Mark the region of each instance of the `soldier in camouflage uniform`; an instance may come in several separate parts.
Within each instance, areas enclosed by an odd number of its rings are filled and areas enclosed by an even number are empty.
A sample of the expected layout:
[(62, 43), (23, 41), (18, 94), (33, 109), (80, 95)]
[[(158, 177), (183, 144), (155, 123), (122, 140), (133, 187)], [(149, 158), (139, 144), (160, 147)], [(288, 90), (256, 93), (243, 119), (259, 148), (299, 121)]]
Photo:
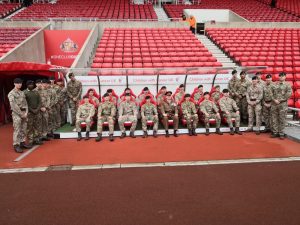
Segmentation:
[(64, 125), (66, 123), (67, 111), (67, 99), (68, 101), (67, 90), (65, 86), (64, 88), (64, 84), (62, 79), (58, 79), (57, 82), (57, 88), (58, 86), (57, 92), (57, 96), (58, 100), (57, 109), (58, 119), (57, 123), (59, 126), (59, 127)]
[(272, 77), (269, 73), (266, 77), (266, 81), (264, 86), (263, 87), (263, 92), (264, 94), (262, 103), (263, 107), (262, 109), (263, 115), (263, 119), (265, 123), (266, 127), (265, 132), (270, 132), (271, 130), (272, 125), (271, 116), (271, 112), (272, 94), (272, 85), (273, 87)]
[(162, 86), (159, 91), (156, 97), (157, 101), (158, 106), (164, 99), (165, 95), (165, 94), (167, 91), (167, 90), (166, 86)]
[(248, 127), (248, 131), (253, 131), (254, 116), (256, 119), (256, 135), (259, 135), (260, 133), (261, 118), (262, 108), (261, 103), (263, 96), (263, 91), (261, 87), (257, 83), (258, 80), (256, 76), (255, 76), (253, 77), (252, 78), (252, 84), (248, 89), (246, 95), (247, 100), (248, 104), (248, 110), (249, 118)]
[(191, 135), (197, 136), (196, 130), (198, 122), (198, 118), (197, 111), (195, 105), (191, 100), (190, 102), (190, 94), (185, 94), (184, 96), (184, 100), (181, 104), (181, 108), (183, 116), (187, 123), (187, 127), (189, 131), (189, 136), (193, 136)]
[[(97, 97), (98, 97), (97, 92), (96, 94), (94, 89), (89, 89), (87, 93), (87, 97), (88, 96), (91, 101), (92, 99), (92, 101), (96, 107), (98, 107), (100, 103), (99, 99)], [(97, 95), (97, 96), (96, 98), (95, 95)]]
[(237, 72), (238, 71), (234, 70), (232, 72), (232, 77), (229, 81), (228, 85), (228, 89), (230, 92), (230, 94), (231, 98), (237, 102), (238, 100), (238, 91), (239, 87), (240, 79), (237, 78)]
[(210, 97), (209, 92), (205, 92), (204, 95), (204, 102), (203, 100), (200, 104), (200, 111), (203, 113), (206, 131), (205, 135), (209, 135), (209, 128), (210, 124), (209, 123), (209, 119), (215, 119), (216, 121), (216, 133), (220, 135), (224, 135), (223, 134), (220, 130), (221, 116), (220, 118), (219, 110), (214, 102), (209, 100)]
[(104, 122), (108, 122), (109, 128), (109, 140), (112, 141), (114, 140), (113, 136), (114, 128), (114, 123), (116, 112), (116, 107), (114, 102), (110, 101), (110, 97), (108, 93), (105, 93), (103, 97), (104, 98), (104, 102), (100, 103), (99, 107), (98, 108), (98, 115), (97, 132), (97, 136), (96, 141), (98, 142), (102, 140), (102, 136), (103, 124)]
[(240, 79), (237, 92), (238, 94), (237, 99), (236, 101), (239, 108), (241, 118), (243, 121), (247, 121), (248, 119), (248, 103), (246, 97), (247, 90), (248, 88), (251, 84), (251, 82), (247, 80), (246, 75), (246, 74), (243, 70), (240, 74)]
[(198, 87), (194, 89), (194, 91), (191, 96), (191, 97), (197, 104), (199, 101), (203, 96), (203, 85), (199, 85)]
[(150, 96), (153, 97), (151, 93), (150, 92), (148, 87), (144, 87), (142, 92), (138, 97), (140, 102), (144, 101), (146, 96)]
[(147, 122), (148, 120), (153, 121), (154, 125), (153, 126), (153, 135), (156, 139), (157, 135), (158, 125), (158, 114), (157, 110), (156, 105), (155, 105), (151, 103), (151, 99), (150, 95), (145, 97), (146, 103), (141, 106), (142, 127), (144, 134), (143, 133), (143, 138), (145, 138), (148, 136), (147, 129)]
[(279, 82), (273, 85), (272, 88), (272, 103), (271, 107), (272, 123), (272, 136), (270, 137), (280, 137), (280, 139), (284, 139), (285, 137), (284, 133), (284, 129), (286, 122), (286, 116), (288, 108), (288, 104), (287, 102), (290, 97), (291, 97), (292, 93), (292, 89), (289, 83), (285, 82), (286, 77), (286, 73), (280, 73), (279, 76)]
[(112, 101), (116, 106), (118, 102), (118, 100), (117, 96), (113, 95), (115, 94), (113, 90), (114, 89), (108, 89), (107, 92), (109, 96), (109, 100)]
[(93, 104), (89, 103), (89, 99), (88, 96), (84, 96), (84, 103), (79, 106), (76, 115), (76, 130), (78, 133), (78, 139), (76, 140), (80, 141), (82, 139), (81, 130), (81, 123), (84, 122), (86, 123), (86, 135), (85, 140), (87, 140), (89, 139), (89, 135), (92, 119), (93, 121), (93, 117), (95, 114), (95, 107)]
[(174, 97), (176, 104), (179, 104), (182, 100), (185, 94), (184, 86), (182, 83), (179, 87), (179, 89), (177, 93), (176, 93)]
[(13, 89), (9, 92), (8, 97), (10, 105), (12, 111), (13, 125), (14, 130), (13, 137), (13, 146), (14, 150), (18, 153), (22, 153), (23, 151), (22, 147), (23, 148), (31, 148), (31, 146), (25, 144), (28, 115), (28, 108), (25, 95), (21, 90), (22, 84), (23, 81), (19, 78), (15, 78), (17, 79), (14, 79), (14, 89)]
[[(217, 84), (214, 88), (214, 89), (211, 93), (211, 100), (216, 104), (218, 104), (219, 100), (220, 100), (221, 96), (220, 86), (218, 85)], [(218, 105), (217, 106), (218, 108)]]
[(118, 121), (120, 129), (122, 133), (120, 138), (122, 138), (126, 137), (125, 126), (124, 128), (124, 123), (128, 121), (132, 122), (132, 124), (130, 130), (130, 137), (135, 138), (134, 132), (136, 128), (137, 122), (137, 113), (138, 115), (137, 107), (135, 103), (136, 102), (130, 101), (131, 97), (129, 93), (126, 93), (125, 96), (125, 101), (121, 102), (119, 106), (119, 117)]
[(47, 80), (46, 83), (46, 89), (48, 90), (48, 94), (50, 99), (50, 105), (48, 113), (49, 113), (48, 128), (48, 136), (50, 137), (54, 137), (53, 133), (56, 129), (57, 122), (56, 121), (56, 113), (57, 115), (56, 107), (58, 100), (55, 88), (54, 87), (54, 80), (52, 80), (52, 82), (49, 80)]
[(24, 92), (28, 106), (28, 112), (27, 133), (27, 138), (30, 145), (36, 144), (41, 146), (42, 142), (40, 140), (41, 137), (39, 132), (41, 124), (40, 118), (39, 113), (40, 115), (41, 103), (41, 98), (37, 90), (34, 90), (34, 83), (31, 79), (26, 82), (27, 88)]
[(50, 89), (52, 89), (52, 92), (55, 93), (56, 101), (56, 103), (53, 110), (53, 126), (54, 130), (58, 129), (61, 125), (60, 123), (61, 123), (60, 113), (59, 108), (59, 104), (58, 99), (59, 101), (59, 96), (60, 89), (59, 85), (55, 84), (55, 79), (56, 78), (52, 77), (50, 79), (51, 84), (50, 85)]
[(263, 81), (261, 75), (262, 77), (262, 73), (261, 72), (257, 72), (255, 75), (258, 79), (257, 83), (259, 87), (260, 86), (263, 90), (263, 88), (265, 85), (265, 81)]
[(71, 125), (73, 126), (75, 122), (75, 117), (79, 102), (81, 98), (82, 90), (82, 84), (80, 81), (76, 80), (74, 75), (75, 74), (71, 73), (69, 75), (70, 80), (67, 84), (67, 92), (69, 99), (69, 105), (71, 109)]
[(228, 89), (224, 89), (223, 92), (223, 96), (220, 100), (219, 102), (220, 108), (230, 128), (230, 134), (234, 136), (234, 132), (232, 118), (236, 119), (235, 120), (235, 133), (242, 135), (242, 134), (239, 129), (240, 123), (240, 114), (239, 109), (236, 103), (233, 99), (229, 97), (229, 91)]
[(46, 90), (42, 81), (43, 80), (36, 80), (36, 86), (37, 86), (35, 90), (39, 93), (41, 100), (41, 106), (40, 111), (38, 115), (40, 119), (39, 134), (39, 135), (41, 138), (41, 140), (47, 141), (51, 140), (47, 137), (48, 129), (48, 122), (49, 116), (48, 112), (50, 105), (50, 100), (48, 95), (48, 91)]
[(177, 137), (178, 137), (177, 130), (178, 132), (178, 121), (179, 123), (178, 114), (178, 108), (173, 98), (172, 97), (172, 93), (171, 91), (167, 91), (165, 94), (165, 99), (161, 101), (159, 107), (161, 116), (163, 120), (163, 124), (165, 129), (166, 137), (169, 137), (169, 133), (168, 128), (169, 130), (169, 126), (168, 119), (173, 120), (174, 136)]

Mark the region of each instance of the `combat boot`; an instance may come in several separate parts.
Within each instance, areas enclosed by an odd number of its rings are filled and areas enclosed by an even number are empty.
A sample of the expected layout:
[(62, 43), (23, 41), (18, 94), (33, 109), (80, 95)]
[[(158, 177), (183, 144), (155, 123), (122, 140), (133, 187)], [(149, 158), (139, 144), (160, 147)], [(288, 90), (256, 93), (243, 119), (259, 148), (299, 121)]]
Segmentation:
[(283, 140), (285, 139), (285, 135), (284, 134), (280, 134), (279, 137), (282, 141)]
[(44, 143), (38, 139), (37, 140), (33, 142), (33, 144), (38, 145), (42, 145)]
[(131, 139), (132, 138), (136, 138), (135, 133), (134, 135), (134, 131), (131, 131), (130, 134)]
[(254, 133), (257, 135), (260, 135), (260, 130), (258, 130)]
[(206, 129), (205, 135), (207, 136), (211, 133), (209, 133), (209, 129)]
[(197, 136), (196, 129), (192, 129), (192, 132), (193, 136)]
[(188, 132), (189, 132), (189, 136), (193, 136), (192, 129), (189, 129)]
[(78, 132), (78, 136), (77, 141), (81, 141), (82, 137), (81, 132)]
[(19, 153), (23, 153), (23, 151), (19, 145), (14, 145), (13, 147), (15, 151), (15, 152)]
[(89, 131), (87, 131), (86, 134), (85, 139), (86, 141), (89, 140)]
[(177, 132), (179, 131), (175, 130), (174, 131), (174, 136), (177, 137), (178, 137), (178, 133)]
[(223, 135), (223, 132), (220, 131), (220, 128), (216, 128), (216, 134)]
[(230, 135), (234, 135), (234, 129), (232, 128), (230, 128)]
[(248, 127), (247, 132), (253, 132), (253, 128), (252, 127)]
[(122, 139), (126, 137), (126, 132), (123, 132), (120, 137)]
[(102, 134), (98, 133), (97, 132), (97, 136), (95, 140), (97, 142), (98, 142), (102, 140)]
[(279, 134), (275, 133), (272, 133), (270, 137), (272, 138), (276, 138), (279, 137)]
[(111, 142), (115, 140), (114, 139), (113, 134), (110, 134), (109, 137), (109, 139)]
[[(143, 134), (142, 138), (147, 138), (148, 136), (148, 135), (147, 131), (144, 131)], [(130, 134), (131, 136), (131, 133)]]
[(50, 141), (50, 139), (46, 136), (41, 138), (43, 141)]
[(242, 133), (239, 128), (240, 127), (236, 127), (235, 129), (235, 133), (239, 135), (242, 135)]
[(153, 131), (153, 134), (154, 138), (157, 138), (157, 131)]
[[(167, 129), (165, 132), (165, 137), (169, 137), (169, 131)], [(175, 130), (174, 133), (175, 135)]]
[(32, 147), (32, 145), (28, 144), (30, 145), (25, 144), (25, 142), (21, 142), (20, 145), (21, 148), (26, 149), (31, 149)]

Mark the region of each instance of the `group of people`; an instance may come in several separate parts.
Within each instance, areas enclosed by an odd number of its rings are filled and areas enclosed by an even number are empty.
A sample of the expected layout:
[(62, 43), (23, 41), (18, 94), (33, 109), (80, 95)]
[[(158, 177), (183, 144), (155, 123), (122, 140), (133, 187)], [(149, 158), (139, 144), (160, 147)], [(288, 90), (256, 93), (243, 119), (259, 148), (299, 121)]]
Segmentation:
[(26, 81), (27, 89), (21, 91), (23, 81), (17, 77), (14, 81), (15, 88), (8, 95), (12, 111), (14, 131), (13, 140), (13, 145), (16, 152), (21, 152), (26, 148), (30, 148), (35, 144), (39, 145), (44, 141), (49, 141), (56, 129), (66, 123), (67, 113), (67, 104), (70, 108), (71, 114), (71, 125), (75, 125), (79, 142), (82, 138), (81, 129), (84, 122), (86, 129), (85, 140), (89, 140), (89, 135), (92, 124), (97, 123), (97, 142), (102, 140), (103, 126), (108, 126), (110, 142), (114, 140), (114, 127), (117, 120), (121, 133), (121, 139), (126, 137), (125, 126), (130, 126), (130, 137), (135, 138), (135, 131), (139, 118), (141, 118), (143, 134), (143, 138), (148, 137), (148, 127), (153, 126), (153, 136), (157, 137), (158, 124), (161, 120), (165, 130), (165, 136), (169, 137), (169, 126), (172, 125), (174, 130), (173, 135), (178, 138), (178, 124), (180, 119), (187, 125), (189, 136), (197, 136), (196, 129), (200, 119), (204, 122), (206, 130), (205, 135), (210, 135), (209, 128), (212, 121), (216, 124), (216, 134), (223, 135), (220, 129), (220, 125), (222, 120), (229, 125), (231, 135), (237, 134), (241, 135), (240, 126), (240, 121), (248, 122), (248, 132), (253, 131), (254, 121), (256, 126), (255, 132), (259, 136), (262, 120), (266, 127), (265, 132), (271, 132), (271, 137), (279, 137), (284, 140), (284, 131), (286, 115), (288, 109), (287, 102), (292, 93), (291, 86), (285, 81), (286, 73), (279, 73), (279, 81), (273, 83), (271, 74), (267, 75), (264, 82), (261, 78), (261, 73), (256, 73), (251, 82), (246, 76), (246, 72), (242, 71), (239, 78), (235, 69), (226, 89), (220, 90), (220, 86), (216, 86), (209, 92), (204, 92), (203, 85), (198, 85), (191, 94), (185, 92), (185, 88), (182, 83), (173, 94), (163, 85), (156, 96), (151, 93), (148, 87), (144, 88), (139, 96), (136, 96), (130, 88), (126, 88), (120, 97), (116, 95), (113, 89), (108, 89), (101, 99), (94, 89), (89, 89), (82, 99), (82, 83), (75, 78), (74, 74), (69, 74), (70, 79), (65, 88), (63, 80), (46, 80)]

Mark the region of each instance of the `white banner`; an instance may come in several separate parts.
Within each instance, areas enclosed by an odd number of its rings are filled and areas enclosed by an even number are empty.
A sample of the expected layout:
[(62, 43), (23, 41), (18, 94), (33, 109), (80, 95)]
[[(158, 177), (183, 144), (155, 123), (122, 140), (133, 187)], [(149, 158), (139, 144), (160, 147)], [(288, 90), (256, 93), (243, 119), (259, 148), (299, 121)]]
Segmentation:
[(83, 86), (98, 86), (98, 80), (96, 76), (76, 76), (76, 79), (80, 81), (81, 81)]
[(105, 86), (121, 86), (126, 85), (126, 76), (99, 76), (101, 87), (102, 85)]
[(157, 83), (157, 75), (151, 75), (153, 76), (149, 75), (150, 76), (144, 75), (140, 75), (142, 76), (128, 76), (128, 81), (129, 85), (156, 85)]
[(174, 84), (179, 85), (184, 83), (185, 79), (185, 75), (160, 75), (159, 78), (159, 84), (162, 85)]

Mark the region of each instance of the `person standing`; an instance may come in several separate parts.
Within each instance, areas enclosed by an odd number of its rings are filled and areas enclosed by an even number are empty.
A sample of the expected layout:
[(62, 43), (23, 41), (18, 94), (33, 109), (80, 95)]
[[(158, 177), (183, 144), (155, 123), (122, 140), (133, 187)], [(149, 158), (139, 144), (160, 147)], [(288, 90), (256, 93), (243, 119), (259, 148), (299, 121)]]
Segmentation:
[(240, 74), (240, 78), (237, 89), (237, 95), (238, 93), (236, 100), (238, 106), (240, 110), (239, 110), (241, 114), (241, 118), (245, 123), (248, 119), (248, 103), (246, 98), (246, 94), (248, 89), (251, 84), (251, 82), (247, 80), (246, 75), (246, 74), (243, 70)]
[(263, 119), (265, 123), (266, 128), (265, 131), (267, 133), (271, 131), (272, 124), (271, 117), (271, 112), (272, 94), (272, 87), (273, 85), (271, 73), (266, 76), (266, 81), (264, 86), (263, 87), (263, 94), (264, 92), (262, 104)]
[(237, 76), (237, 72), (238, 71), (234, 70), (232, 72), (232, 77), (229, 81), (228, 85), (228, 89), (230, 93), (231, 98), (237, 102), (238, 100), (238, 92), (240, 80), (239, 79)]
[(69, 76), (70, 80), (67, 84), (67, 92), (69, 100), (69, 105), (71, 109), (71, 125), (74, 126), (76, 117), (76, 114), (80, 99), (81, 99), (82, 89), (82, 83), (76, 79), (74, 74), (70, 72)]
[(57, 107), (57, 116), (58, 120), (57, 123), (59, 126), (59, 127), (64, 125), (66, 123), (67, 111), (67, 99), (68, 101), (67, 90), (65, 86), (64, 88), (64, 83), (62, 79), (58, 79), (57, 82), (57, 88), (58, 86), (57, 93), (58, 102)]
[(25, 144), (26, 138), (27, 125), (28, 115), (28, 107), (26, 99), (24, 92), (21, 91), (23, 81), (19, 78), (15, 78), (17, 79), (14, 79), (14, 89), (13, 89), (9, 92), (8, 97), (10, 105), (12, 111), (13, 125), (14, 130), (13, 135), (13, 146), (14, 150), (18, 153), (22, 153), (23, 149), (27, 149), (31, 148), (31, 146)]

